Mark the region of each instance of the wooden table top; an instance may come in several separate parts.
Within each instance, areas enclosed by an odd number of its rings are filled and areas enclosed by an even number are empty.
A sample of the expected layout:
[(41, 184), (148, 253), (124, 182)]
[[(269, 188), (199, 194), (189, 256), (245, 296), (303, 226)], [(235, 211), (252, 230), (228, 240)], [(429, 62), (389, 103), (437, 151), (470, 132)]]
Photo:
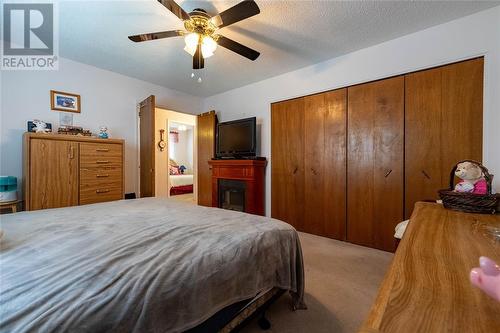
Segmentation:
[(0, 202), (0, 206), (10, 206), (16, 204), (22, 203), (24, 201), (21, 199), (17, 200), (16, 200), (4, 202)]
[(479, 256), (486, 256), (500, 263), (500, 240), (494, 238), (490, 232), (491, 228), (500, 228), (500, 215), (486, 215), (462, 213), (444, 209), (441, 205), (421, 202), (416, 205), (404, 236), (397, 250), (390, 268), (383, 281), (369, 315), (360, 332), (426, 332), (500, 332), (500, 304), (472, 285), (469, 280), (470, 269), (479, 266)]

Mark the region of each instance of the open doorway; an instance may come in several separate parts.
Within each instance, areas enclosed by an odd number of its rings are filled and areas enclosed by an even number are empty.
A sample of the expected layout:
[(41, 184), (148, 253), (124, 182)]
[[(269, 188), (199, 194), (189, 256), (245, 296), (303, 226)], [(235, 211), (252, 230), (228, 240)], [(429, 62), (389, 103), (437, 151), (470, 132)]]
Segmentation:
[[(192, 129), (193, 146), (191, 171), (186, 165), (187, 172), (193, 176), (193, 187), (194, 203), (205, 206), (212, 206), (212, 176), (211, 169), (208, 163), (215, 155), (215, 133), (217, 122), (217, 117), (214, 110), (196, 116), (194, 115), (170, 110), (155, 106), (155, 96), (150, 96), (138, 105), (139, 113), (137, 128), (139, 139), (137, 143), (138, 164), (139, 168), (137, 173), (139, 197), (170, 197), (170, 174), (169, 141), (170, 124), (186, 125), (186, 129)], [(175, 194), (172, 198), (180, 200), (189, 196), (181, 197)]]
[(194, 136), (195, 130), (193, 125), (175, 121), (169, 121), (168, 144), (169, 168), (169, 196), (174, 199), (192, 203), (195, 203), (194, 190), (194, 144), (195, 140)]
[(197, 116), (155, 107), (155, 139), (156, 143), (155, 180), (155, 197), (167, 197), (177, 200), (197, 204), (197, 137), (196, 128)]

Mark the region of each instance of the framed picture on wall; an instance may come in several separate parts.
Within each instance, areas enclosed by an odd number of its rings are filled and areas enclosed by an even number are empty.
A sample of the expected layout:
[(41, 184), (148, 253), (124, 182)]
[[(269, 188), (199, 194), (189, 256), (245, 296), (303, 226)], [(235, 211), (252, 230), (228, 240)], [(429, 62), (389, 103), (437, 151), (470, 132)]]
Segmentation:
[(79, 113), (81, 112), (81, 108), (80, 95), (51, 90), (50, 92), (51, 100), (51, 109), (55, 111), (59, 111)]

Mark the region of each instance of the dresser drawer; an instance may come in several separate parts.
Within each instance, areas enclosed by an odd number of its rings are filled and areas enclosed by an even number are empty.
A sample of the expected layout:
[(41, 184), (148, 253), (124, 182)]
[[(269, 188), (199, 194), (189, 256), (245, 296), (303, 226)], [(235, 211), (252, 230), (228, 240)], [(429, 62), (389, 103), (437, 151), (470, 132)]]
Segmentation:
[(100, 158), (114, 156), (121, 157), (123, 153), (122, 145), (118, 144), (100, 143), (80, 143), (80, 155), (87, 156), (92, 156)]
[(123, 165), (123, 162), (121, 157), (107, 157), (109, 158), (85, 159), (81, 158), (80, 161), (80, 166), (83, 168), (117, 168), (121, 169)]
[(110, 167), (102, 166), (100, 167), (84, 168), (80, 168), (80, 186), (86, 186), (96, 184), (96, 185), (110, 183), (122, 183), (123, 179), (122, 168), (120, 167)]
[(95, 143), (80, 143), (80, 166), (84, 168), (104, 166), (121, 167), (123, 163), (123, 154), (122, 145), (117, 144)]
[(84, 185), (80, 184), (80, 205), (102, 202), (118, 200), (122, 199), (123, 197), (122, 185), (121, 182), (114, 182), (106, 183), (108, 182), (103, 182), (99, 184), (92, 184)]

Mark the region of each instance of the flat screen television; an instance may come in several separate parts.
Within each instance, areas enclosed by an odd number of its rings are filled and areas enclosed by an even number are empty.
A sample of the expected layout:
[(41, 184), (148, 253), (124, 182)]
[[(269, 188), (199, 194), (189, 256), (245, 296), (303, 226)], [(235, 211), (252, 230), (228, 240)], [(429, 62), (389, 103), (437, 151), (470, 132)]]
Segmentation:
[(217, 128), (216, 147), (216, 158), (247, 158), (256, 156), (256, 117), (220, 123), (219, 123)]

